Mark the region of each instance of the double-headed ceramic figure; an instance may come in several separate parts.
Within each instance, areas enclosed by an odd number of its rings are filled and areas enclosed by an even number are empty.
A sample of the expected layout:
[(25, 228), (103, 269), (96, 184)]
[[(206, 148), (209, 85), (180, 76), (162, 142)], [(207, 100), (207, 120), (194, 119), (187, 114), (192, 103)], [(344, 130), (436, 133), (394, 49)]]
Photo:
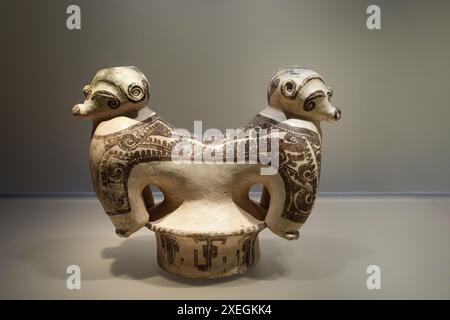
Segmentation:
[[(215, 278), (241, 273), (255, 265), (260, 256), (258, 237), (259, 232), (266, 227), (281, 237), (291, 240), (298, 238), (298, 231), (311, 212), (319, 185), (321, 150), (321, 137), (320, 122), (340, 119), (341, 111), (329, 103), (333, 92), (316, 72), (295, 66), (281, 68), (270, 80), (267, 91), (268, 106), (246, 124), (225, 137), (199, 137), (173, 127), (148, 108), (149, 98), (149, 83), (143, 73), (134, 67), (118, 67), (98, 71), (91, 84), (84, 88), (85, 102), (72, 108), (73, 114), (80, 118), (91, 119), (94, 125), (90, 150), (90, 170), (95, 191), (106, 213), (113, 223), (119, 236), (126, 237), (145, 226), (156, 233), (158, 264), (167, 271), (189, 277), (202, 278)], [(260, 201), (250, 199), (249, 192), (253, 185), (263, 185)], [(164, 199), (159, 204), (153, 200), (152, 186), (159, 189)]]

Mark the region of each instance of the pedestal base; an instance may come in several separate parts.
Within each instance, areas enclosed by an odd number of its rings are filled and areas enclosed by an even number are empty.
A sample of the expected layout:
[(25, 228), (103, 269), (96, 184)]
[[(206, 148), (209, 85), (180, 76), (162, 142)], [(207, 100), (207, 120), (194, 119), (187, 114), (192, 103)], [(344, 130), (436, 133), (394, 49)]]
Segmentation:
[(165, 270), (172, 273), (192, 278), (214, 278), (230, 276), (236, 274), (242, 273), (253, 267), (260, 260), (260, 252), (258, 235), (261, 229), (247, 233), (223, 235), (191, 234), (193, 235), (178, 235), (171, 233), (159, 232), (155, 232), (157, 241), (157, 257), (159, 265)]

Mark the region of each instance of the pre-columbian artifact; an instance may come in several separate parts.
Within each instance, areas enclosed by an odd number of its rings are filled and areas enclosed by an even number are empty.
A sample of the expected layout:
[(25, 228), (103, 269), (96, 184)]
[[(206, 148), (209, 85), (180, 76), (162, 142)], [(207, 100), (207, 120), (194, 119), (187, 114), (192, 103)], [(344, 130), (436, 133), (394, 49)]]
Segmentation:
[[(118, 236), (127, 237), (144, 227), (154, 231), (157, 239), (157, 257), (159, 265), (167, 271), (187, 277), (200, 278), (222, 277), (244, 272), (255, 265), (260, 257), (258, 233), (266, 227), (276, 234), (288, 240), (298, 239), (299, 229), (306, 221), (312, 210), (319, 184), (321, 156), (321, 121), (339, 120), (342, 112), (330, 103), (333, 92), (317, 72), (295, 66), (289, 66), (281, 69), (271, 77), (267, 90), (268, 106), (242, 127), (220, 136), (217, 130), (198, 134), (175, 128), (149, 108), (149, 82), (143, 73), (135, 67), (118, 67), (100, 70), (89, 85), (84, 87), (85, 102), (72, 107), (73, 116), (94, 121), (90, 149), (90, 170), (95, 191), (106, 213), (114, 225)], [(250, 189), (257, 184), (261, 187), (259, 202), (248, 195)], [(158, 203), (153, 199), (158, 188), (163, 200)]]

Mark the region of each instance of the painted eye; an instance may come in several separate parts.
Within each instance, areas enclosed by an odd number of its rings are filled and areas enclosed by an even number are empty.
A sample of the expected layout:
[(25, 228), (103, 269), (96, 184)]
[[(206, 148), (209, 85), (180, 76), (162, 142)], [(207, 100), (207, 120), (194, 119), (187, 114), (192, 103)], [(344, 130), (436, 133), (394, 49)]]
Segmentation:
[(315, 101), (305, 101), (304, 108), (305, 111), (312, 111), (316, 106), (316, 105)]
[(113, 108), (111, 109), (115, 109), (119, 107), (120, 103), (117, 99), (110, 99), (107, 103), (108, 107)]
[(294, 81), (286, 81), (282, 87), (282, 92), (286, 97), (291, 99), (295, 97), (296, 93), (296, 85)]

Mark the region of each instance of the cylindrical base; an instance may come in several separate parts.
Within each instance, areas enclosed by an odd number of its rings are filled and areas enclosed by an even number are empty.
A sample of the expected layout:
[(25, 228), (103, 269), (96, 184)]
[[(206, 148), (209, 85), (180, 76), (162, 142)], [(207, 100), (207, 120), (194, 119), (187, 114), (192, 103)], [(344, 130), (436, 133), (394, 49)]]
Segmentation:
[(160, 232), (155, 232), (157, 243), (157, 256), (159, 265), (168, 272), (192, 278), (214, 278), (230, 276), (235, 274), (242, 273), (253, 267), (259, 260), (260, 254), (258, 234), (260, 230), (245, 234), (217, 235), (211, 236), (206, 234), (188, 235), (177, 235)]

